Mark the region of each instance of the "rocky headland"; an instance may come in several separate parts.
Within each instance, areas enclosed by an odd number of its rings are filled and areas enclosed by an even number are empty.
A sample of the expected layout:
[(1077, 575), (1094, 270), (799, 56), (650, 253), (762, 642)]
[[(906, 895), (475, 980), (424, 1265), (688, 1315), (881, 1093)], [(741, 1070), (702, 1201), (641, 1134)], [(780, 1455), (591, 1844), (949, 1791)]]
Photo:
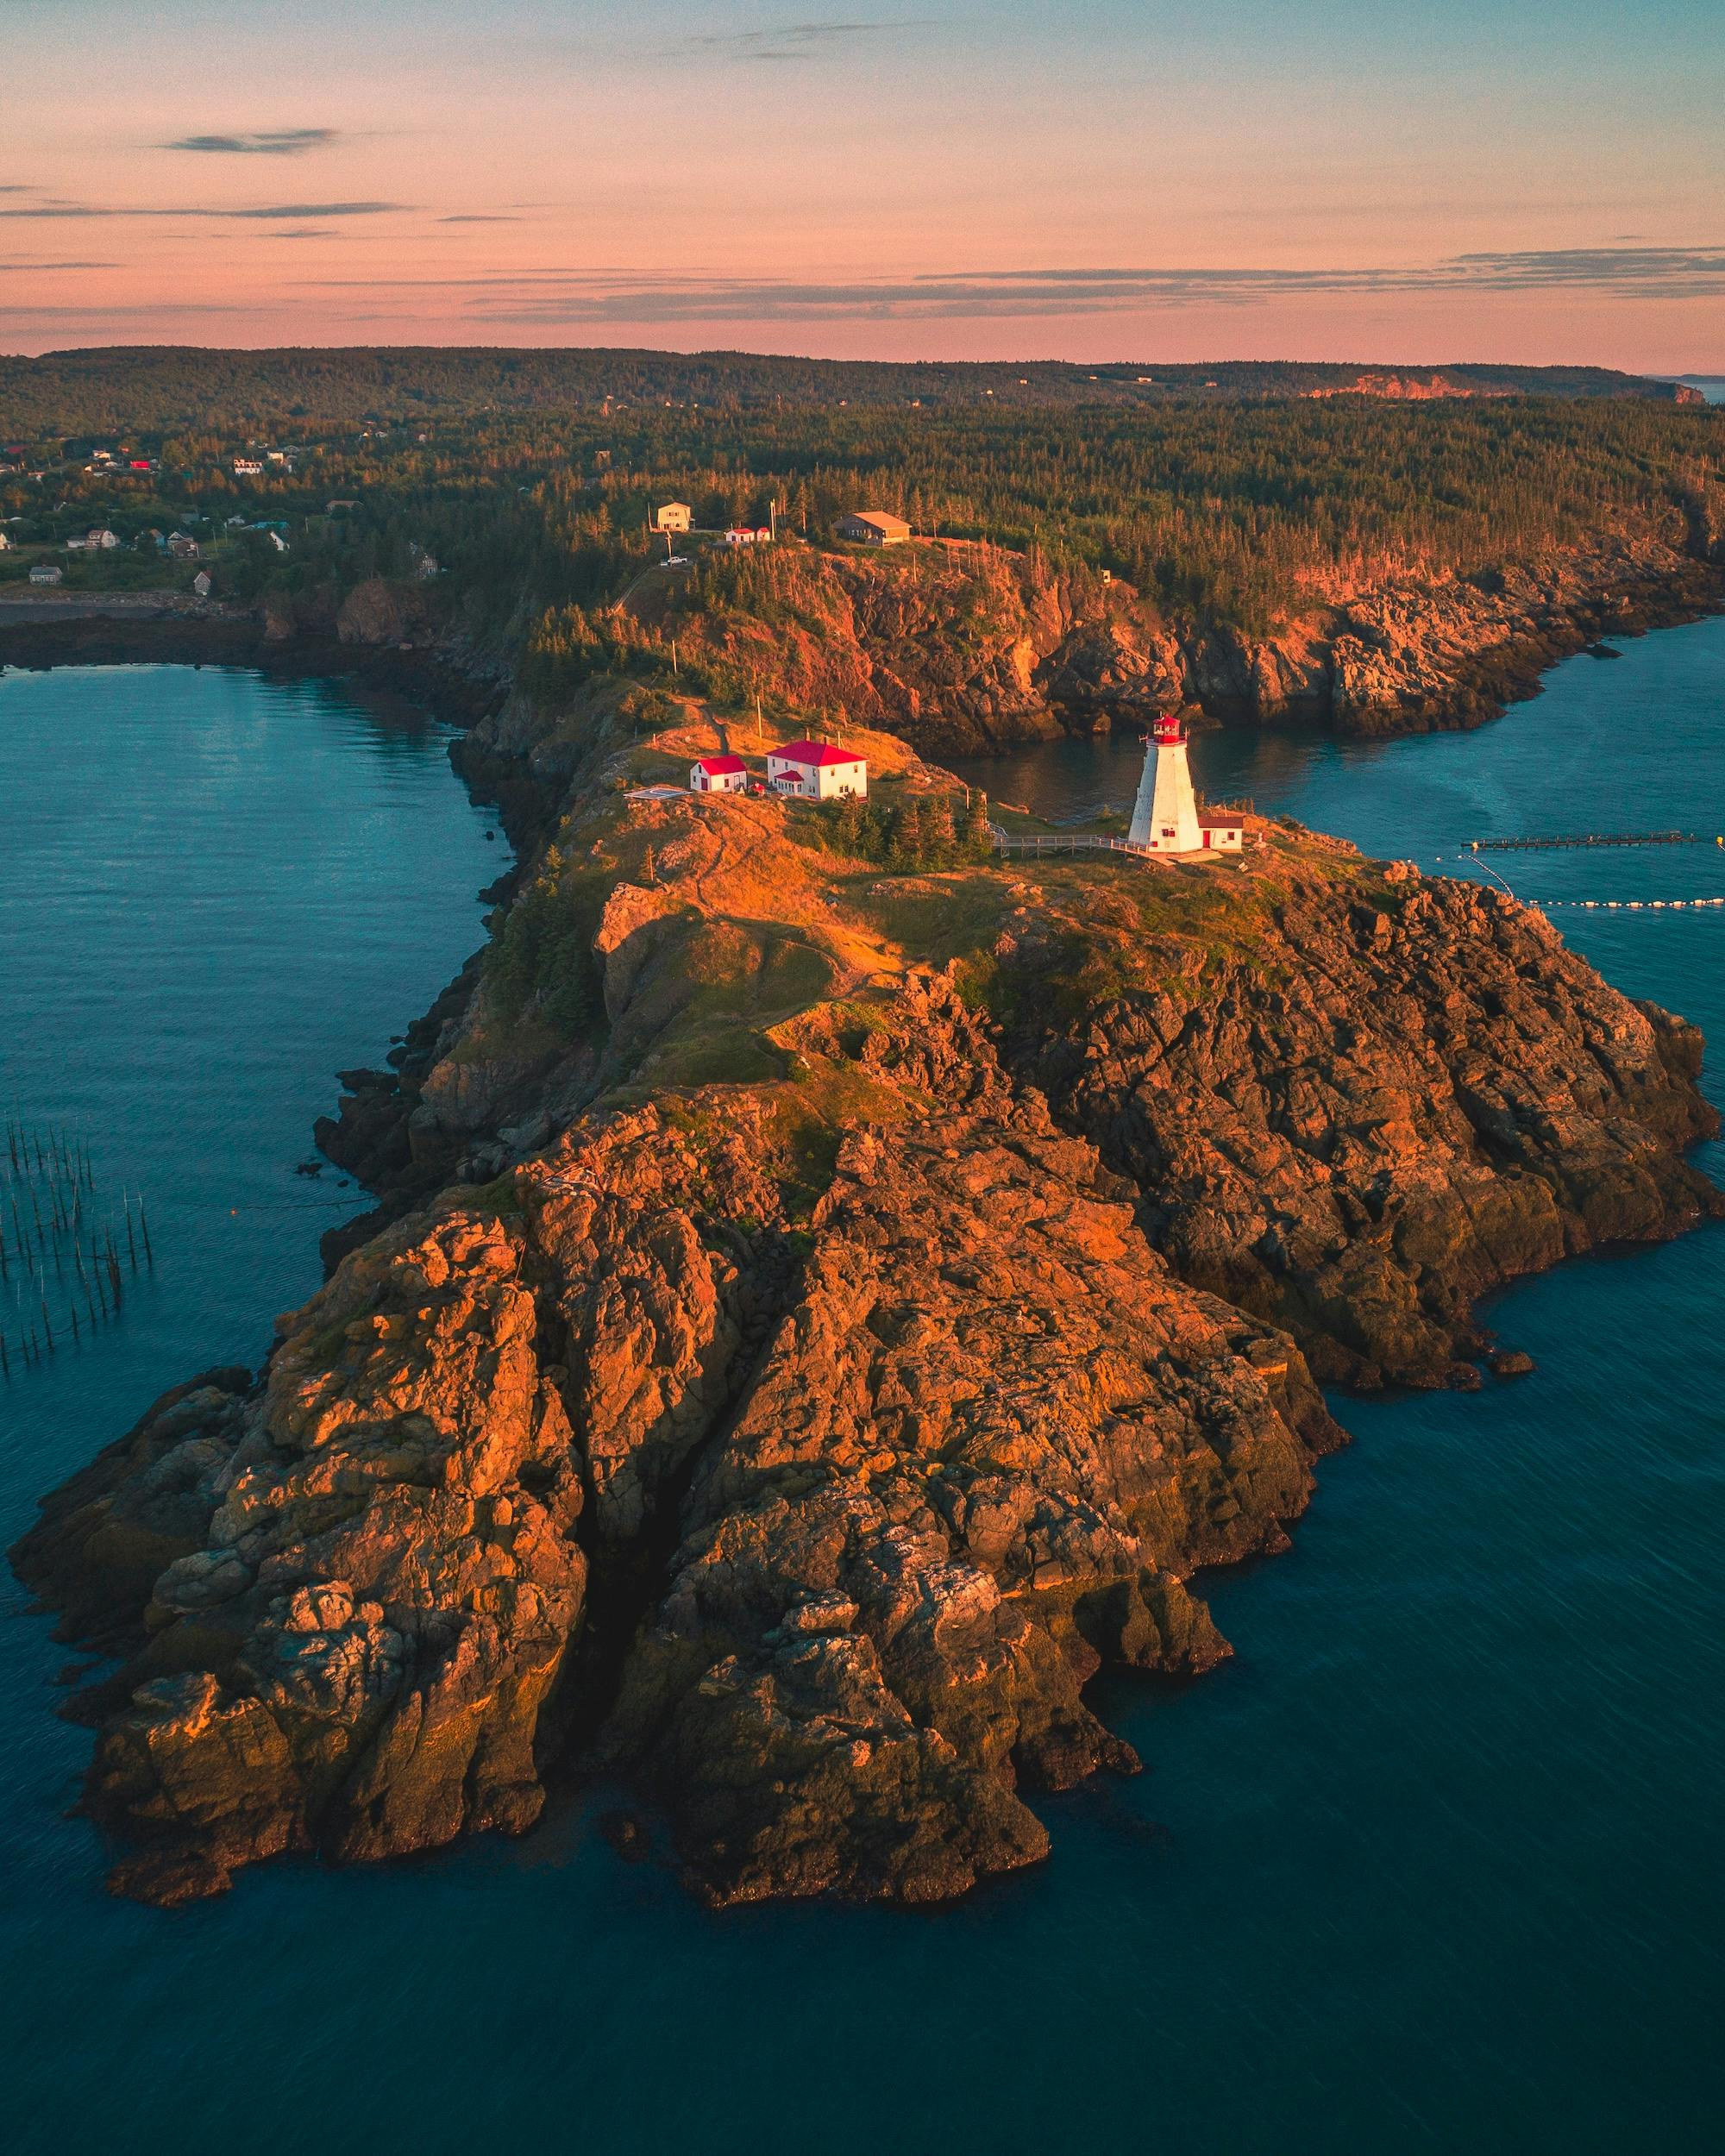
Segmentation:
[[(354, 1862), (530, 1826), (556, 1785), (598, 1775), (629, 1792), (618, 1839), (665, 1852), (712, 1903), (815, 1893), (926, 1902), (1046, 1854), (1049, 1832), (1026, 1797), (1138, 1764), (1085, 1698), (1102, 1668), (1195, 1676), (1229, 1651), (1192, 1584), (1201, 1568), (1282, 1548), (1339, 1430), (1317, 1386), (1475, 1385), (1495, 1346), (1471, 1313), (1485, 1289), (1576, 1251), (1674, 1233), (1722, 1206), (1684, 1150), (1712, 1129), (1692, 1027), (1615, 993), (1515, 901), (1257, 819), (1244, 861), (1121, 866), (1076, 858), (900, 873), (838, 853), (814, 812), (776, 800), (643, 797), (712, 737), (704, 713), (646, 743), (614, 682), (553, 713), (513, 696), (474, 729), (462, 754), (474, 781), (507, 793), (525, 858), (490, 944), (384, 1072), (358, 1074), (322, 1142), (380, 1188), (381, 1210), (333, 1248), (328, 1284), (280, 1327), (263, 1370), (216, 1369), (177, 1389), (57, 1493), (12, 1555), (19, 1573), (108, 1664), (72, 1706), (97, 1731), (85, 1807), (122, 1847), (116, 1886), (165, 1902), (220, 1890), (242, 1865), (292, 1851)], [(888, 734), (863, 737), (882, 794), (939, 797), (941, 775)]]
[(1610, 634), (1632, 634), (1711, 611), (1725, 599), (1725, 548), (1719, 503), (1703, 491), (1656, 525), (1593, 536), (1471, 577), (1386, 573), (1325, 604), (1292, 600), (1280, 622), (1257, 632), (1198, 611), (1159, 608), (1125, 580), (994, 546), (951, 542), (870, 555), (782, 547), (750, 561), (722, 601), (668, 577), (649, 578), (600, 629), (624, 650), (678, 646), (685, 662), (706, 663), (749, 693), (762, 687), (791, 709), (891, 730), (933, 755), (982, 753), (1022, 742), (1142, 724), (1147, 712), (1174, 707), (1220, 724), (1310, 726), (1357, 736), (1471, 727), (1535, 692), (1546, 667)]

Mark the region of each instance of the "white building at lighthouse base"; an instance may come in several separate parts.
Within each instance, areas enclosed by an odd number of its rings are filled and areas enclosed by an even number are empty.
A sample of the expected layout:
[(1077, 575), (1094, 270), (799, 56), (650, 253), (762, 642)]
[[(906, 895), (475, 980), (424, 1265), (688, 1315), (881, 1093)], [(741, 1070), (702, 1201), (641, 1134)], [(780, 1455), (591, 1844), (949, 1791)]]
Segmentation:
[(1177, 856), (1243, 849), (1244, 832), (1240, 818), (1226, 812), (1199, 811), (1189, 773), (1187, 730), (1178, 717), (1164, 716), (1158, 718), (1146, 743), (1146, 755), (1128, 835), (1128, 843), (1154, 853)]

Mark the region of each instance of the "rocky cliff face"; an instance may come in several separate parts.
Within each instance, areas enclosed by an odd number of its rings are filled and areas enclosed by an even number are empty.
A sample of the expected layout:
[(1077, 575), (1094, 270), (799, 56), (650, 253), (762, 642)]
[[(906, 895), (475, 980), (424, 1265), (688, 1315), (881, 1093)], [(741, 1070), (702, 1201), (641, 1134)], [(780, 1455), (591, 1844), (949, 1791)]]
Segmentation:
[(1665, 528), (1596, 536), (1481, 576), (1395, 580), (1294, 615), (1271, 633), (1257, 636), (1220, 622), (1163, 616), (1123, 580), (1054, 569), (1042, 558), (969, 543), (897, 550), (886, 558), (821, 554), (792, 546), (762, 552), (715, 592), (688, 592), (666, 579), (649, 584), (630, 604), (648, 633), (676, 641), (684, 655), (781, 696), (792, 706), (897, 732), (930, 754), (963, 753), (1139, 722), (1148, 710), (1182, 705), (1234, 723), (1308, 723), (1361, 735), (1470, 726), (1534, 691), (1543, 668), (1609, 632), (1629, 631), (1706, 611), (1721, 599), (1716, 504), (1673, 506)]
[[(1337, 1431), (1313, 1380), (1475, 1382), (1470, 1299), (1495, 1281), (1609, 1238), (1670, 1234), (1719, 1201), (1680, 1156), (1709, 1122), (1690, 1029), (1614, 994), (1521, 909), (1275, 830), (1244, 868), (1048, 864), (1034, 885), (991, 869), (900, 878), (808, 850), (782, 803), (635, 803), (586, 770), (559, 841), (576, 896), (600, 877), (603, 1017), (593, 1019), (585, 1077), (486, 1185), (455, 1181), (346, 1258), (283, 1333), (261, 1376), (223, 1370), (181, 1388), (58, 1494), (13, 1555), (21, 1575), (119, 1664), (78, 1706), (98, 1731), (86, 1806), (126, 1847), (116, 1885), (158, 1902), (218, 1890), (239, 1865), (294, 1849), (355, 1861), (530, 1824), (555, 1777), (596, 1767), (629, 1784), (699, 1893), (717, 1902), (814, 1892), (926, 1902), (1044, 1854), (1048, 1836), (1024, 1796), (1137, 1764), (1083, 1697), (1101, 1667), (1197, 1673), (1228, 1651), (1189, 1583), (1195, 1568), (1280, 1547)], [(434, 1069), (484, 1060), (486, 994), (450, 1021)], [(937, 919), (953, 956), (938, 971), (919, 960), (915, 921)]]
[[(1490, 1344), (1470, 1313), (1477, 1299), (1506, 1280), (1606, 1243), (1644, 1238), (1719, 1209), (1719, 1195), (1681, 1156), (1717, 1122), (1696, 1090), (1702, 1042), (1684, 1021), (1608, 991), (1540, 915), (1477, 885), (1422, 880), (1409, 865), (1344, 864), (1342, 906), (1334, 873), (1292, 876), (1250, 919), (1220, 924), (1216, 940), (1189, 942), (1162, 977), (1118, 962), (1124, 939), (1107, 908), (1030, 906), (1001, 936), (1013, 1006), (1010, 1058), (1138, 1188), (1144, 1229), (1182, 1276), (1295, 1333), (1321, 1378), (1357, 1386), (1478, 1382), (1473, 1362)], [(1050, 1025), (1061, 978), (1113, 959), (1117, 990), (1069, 1021)]]

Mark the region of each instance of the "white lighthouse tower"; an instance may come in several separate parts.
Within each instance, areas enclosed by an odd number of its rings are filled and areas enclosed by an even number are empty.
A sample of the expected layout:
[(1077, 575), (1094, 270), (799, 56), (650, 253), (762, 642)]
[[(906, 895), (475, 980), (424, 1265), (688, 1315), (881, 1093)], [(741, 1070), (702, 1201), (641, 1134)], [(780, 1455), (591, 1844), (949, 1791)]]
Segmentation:
[(1204, 850), (1208, 842), (1199, 816), (1188, 761), (1188, 732), (1178, 716), (1159, 715), (1146, 743), (1146, 754), (1128, 836), (1130, 843), (1159, 853), (1182, 854)]

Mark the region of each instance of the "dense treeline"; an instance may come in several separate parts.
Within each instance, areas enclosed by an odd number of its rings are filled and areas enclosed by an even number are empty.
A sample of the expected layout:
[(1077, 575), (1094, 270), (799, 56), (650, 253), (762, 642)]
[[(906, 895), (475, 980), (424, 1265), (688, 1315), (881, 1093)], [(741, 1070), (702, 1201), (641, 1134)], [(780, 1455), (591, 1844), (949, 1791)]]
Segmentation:
[[(788, 404), (823, 409), (840, 403), (974, 403), (996, 398), (1032, 404), (1118, 400), (1134, 404), (1176, 397), (1278, 398), (1336, 390), (1383, 370), (1334, 363), (1224, 362), (1204, 366), (1114, 365), (1089, 368), (1059, 362), (897, 363), (819, 360), (723, 352), (693, 354), (594, 348), (541, 351), (448, 348), (233, 350), (165, 347), (78, 350), (29, 358), (0, 356), (0, 434), (33, 438), (117, 431), (160, 435), (214, 424), (292, 431), (296, 423), (343, 423), (590, 409), (654, 398), (740, 409)], [(1446, 379), (1477, 393), (1671, 398), (1669, 385), (1603, 368), (1463, 366), (1442, 367)]]
[[(1648, 530), (1702, 504), (1720, 477), (1719, 417), (1602, 370), (1446, 369), (1448, 377), (1542, 392), (1409, 402), (1326, 394), (1358, 370), (1289, 366), (1162, 370), (1148, 388), (1129, 369), (904, 367), (637, 352), (213, 352), (78, 353), (0, 363), (0, 443), (23, 452), (0, 478), (0, 510), (19, 544), (53, 546), (100, 519), (129, 543), (176, 525), (223, 543), (225, 595), (342, 590), (373, 575), (411, 577), (430, 557), (472, 620), (510, 636), (548, 683), (615, 663), (656, 672), (665, 655), (614, 605), (665, 545), (647, 531), (656, 503), (687, 500), (702, 527), (778, 521), (783, 533), (825, 542), (844, 511), (863, 505), (900, 511), (920, 532), (1041, 550), (1056, 567), (1125, 576), (1165, 612), (1266, 626), (1278, 617), (1408, 574), (1479, 572), (1602, 528)], [(739, 565), (729, 591), (713, 571), (709, 601), (745, 609), (766, 599)], [(235, 457), (286, 442), (293, 468), (235, 477)], [(88, 467), (97, 446), (153, 467), (137, 476)], [(280, 523), (288, 551), (245, 526)]]

